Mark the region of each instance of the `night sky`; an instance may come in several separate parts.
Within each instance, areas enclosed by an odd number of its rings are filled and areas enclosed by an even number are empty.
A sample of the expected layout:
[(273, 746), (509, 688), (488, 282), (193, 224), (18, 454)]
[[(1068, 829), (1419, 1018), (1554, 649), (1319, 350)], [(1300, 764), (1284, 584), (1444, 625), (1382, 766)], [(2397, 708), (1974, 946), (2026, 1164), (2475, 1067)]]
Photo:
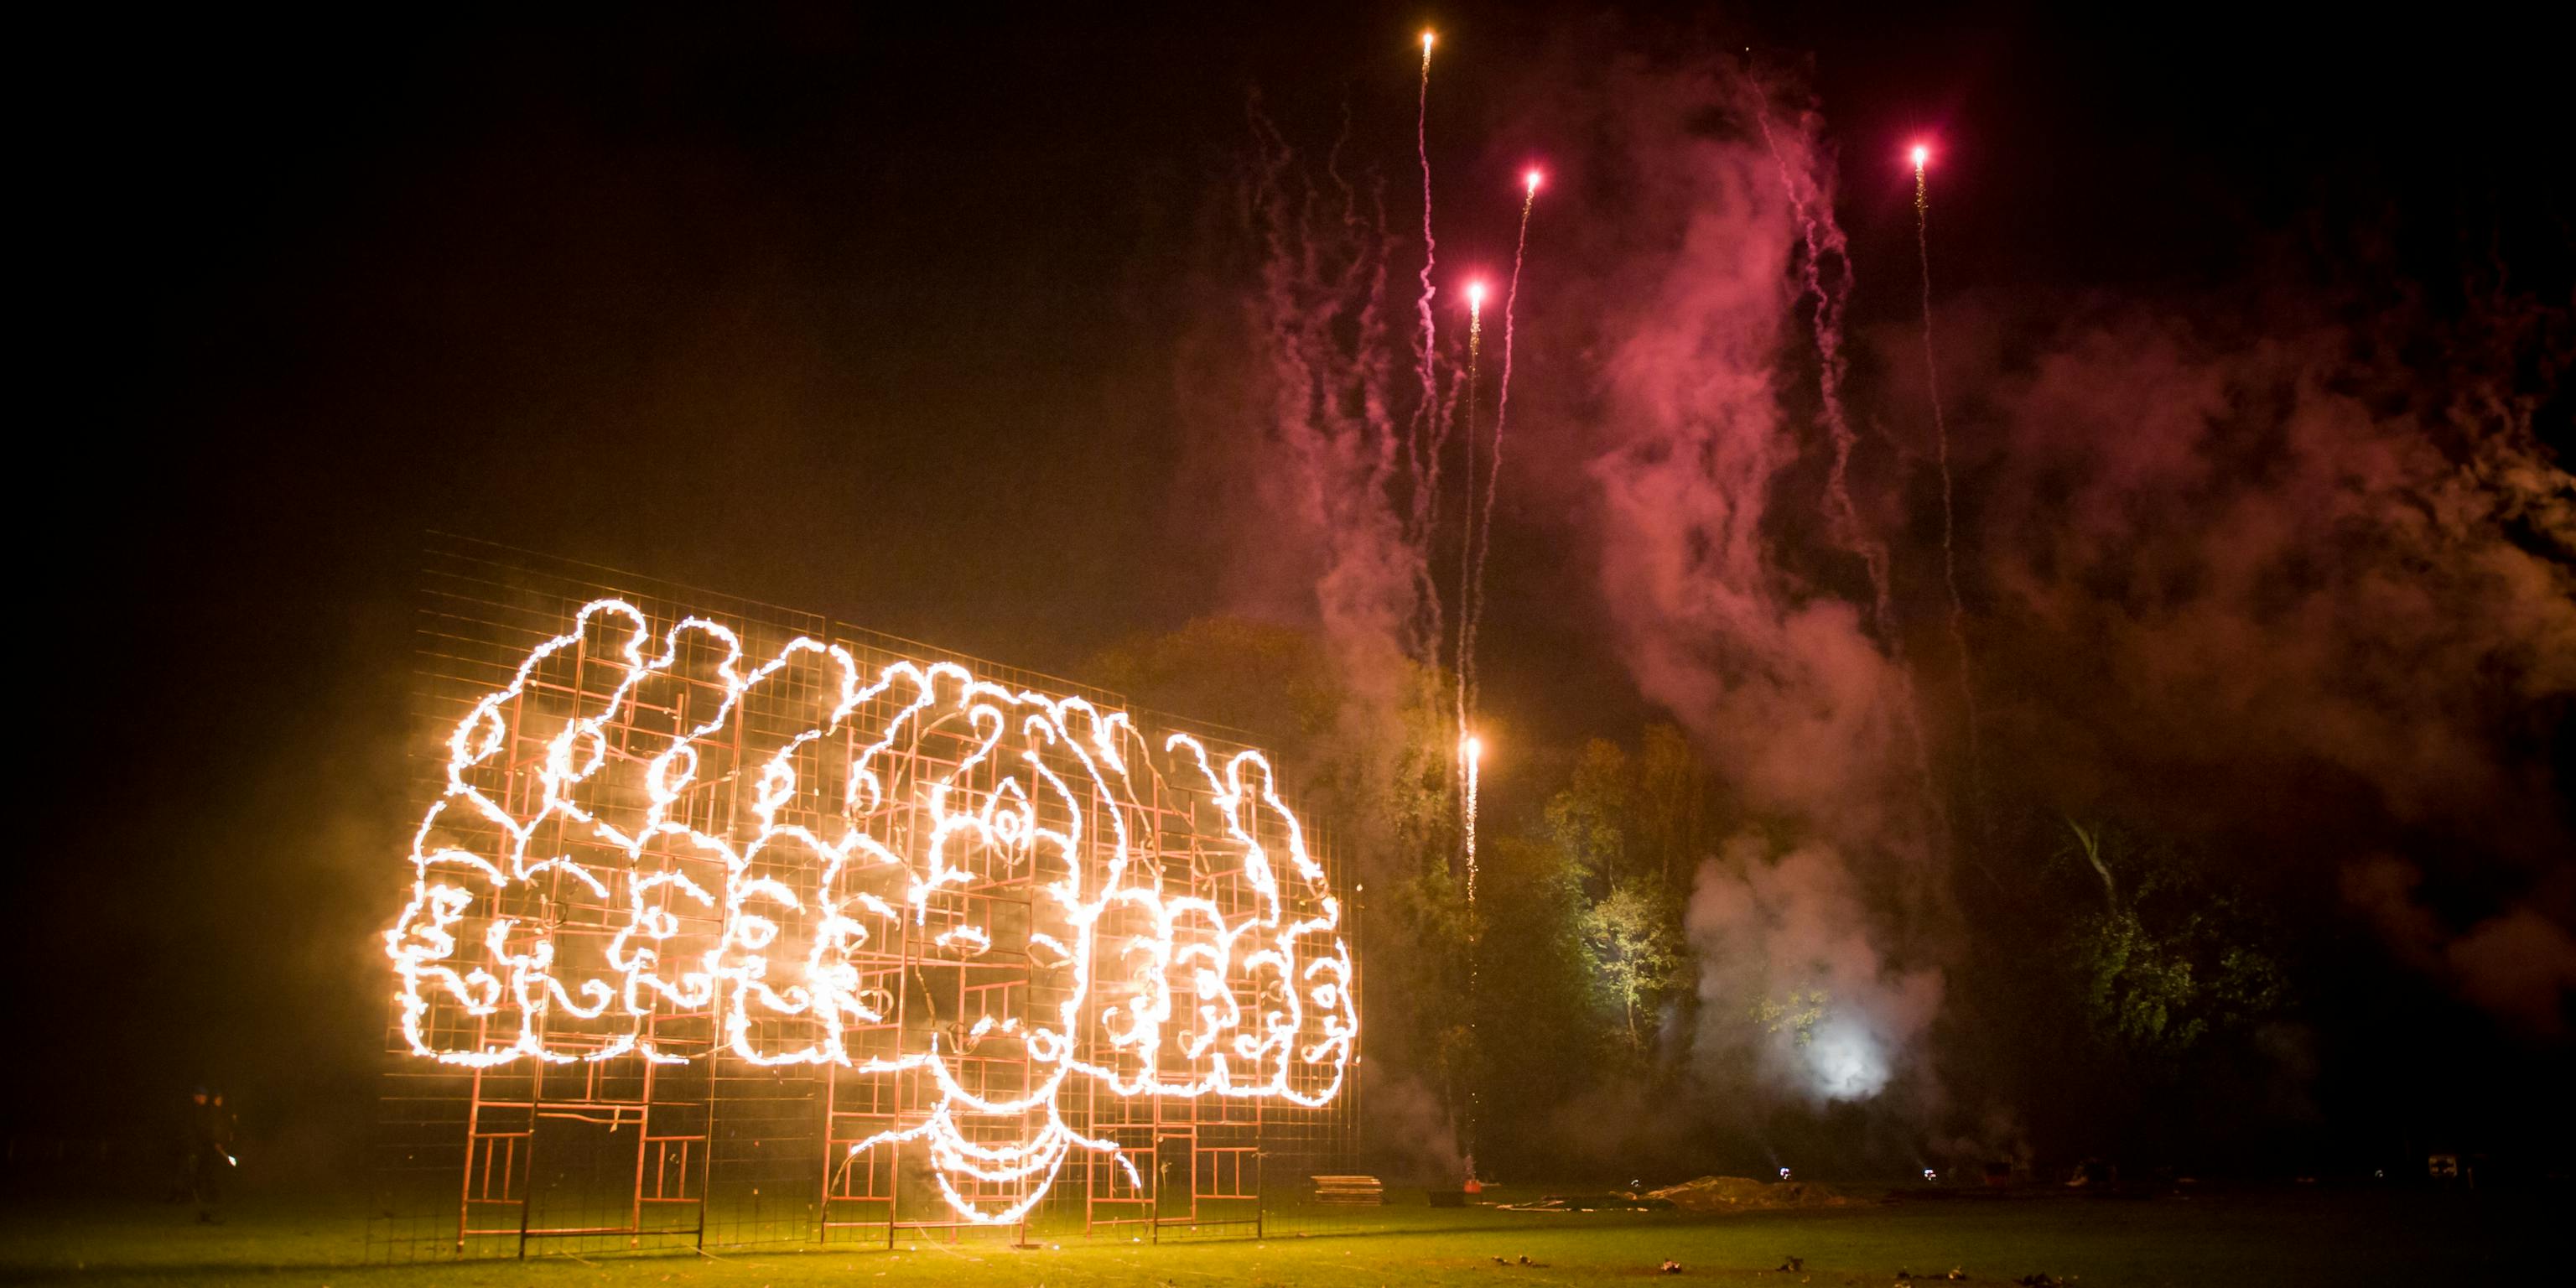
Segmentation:
[[(33, 818), (9, 941), (21, 1080), (12, 1132), (112, 1136), (135, 1107), (207, 1080), (239, 1088), (247, 1121), (283, 1140), (303, 1121), (364, 1121), (382, 965), (374, 944), (399, 882), (407, 631), (424, 530), (452, 531), (819, 612), (1008, 662), (1071, 674), (1116, 641), (1243, 605), (1182, 465), (1190, 418), (1175, 381), (1212, 220), (1243, 157), (1249, 96), (1312, 154), (1349, 120), (1351, 166), (1388, 179), (1391, 223), (1410, 220), (1415, 30), (1440, 27), (1432, 124), (1444, 263), (1507, 257), (1519, 164), (1539, 157), (1584, 195), (1538, 211), (1522, 343), (1539, 391), (1576, 365), (1575, 329), (1533, 320), (1588, 258), (1563, 220), (1615, 220), (1620, 198), (1550, 126), (1591, 65), (1740, 57), (1811, 88), (1835, 154), (1857, 281), (1848, 330), (1867, 354), (1916, 321), (1909, 141), (1934, 139), (1934, 291), (1997, 363), (2042, 344), (2050, 320), (2149, 306), (2257, 328), (2264, 300), (2321, 310), (2398, 301), (2451, 317), (2489, 267), (2542, 306), (2570, 307), (2571, 182), (2562, 54), (2515, 8), (2452, 6), (2385, 27), (2355, 8), (2288, 23), (2239, 8), (1813, 5), (1737, 18), (1564, 7), (1192, 6), (1157, 15), (960, 13), (950, 22), (826, 8), (567, 15), (134, 13), (59, 28), (23, 46), (54, 83), (25, 121), (37, 172), (19, 186), (35, 300), (20, 475), (23, 566), (32, 573)], [(1530, 743), (1625, 735), (1656, 712), (1595, 620), (1593, 568), (1565, 548), (1547, 416), (1574, 399), (1532, 392), (1530, 475), (1506, 474), (1487, 647), (1488, 703)], [(2424, 983), (2400, 1007), (2430, 1038), (2498, 1065), (2509, 1106), (2566, 1067), (2566, 1034), (2495, 1030), (2472, 1003)], [(2469, 891), (2576, 925), (2563, 828), (2489, 839)], [(2516, 715), (2519, 800), (2564, 798), (2566, 690)], [(2570, 398), (2543, 398), (2534, 430), (2567, 459)]]

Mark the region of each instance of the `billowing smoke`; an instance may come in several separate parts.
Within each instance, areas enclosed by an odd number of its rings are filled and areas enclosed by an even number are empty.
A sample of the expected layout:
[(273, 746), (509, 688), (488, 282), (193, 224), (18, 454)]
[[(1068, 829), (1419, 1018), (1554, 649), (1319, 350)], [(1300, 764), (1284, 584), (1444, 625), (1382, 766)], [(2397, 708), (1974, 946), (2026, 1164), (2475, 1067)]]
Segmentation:
[(2568, 1030), (2565, 999), (2576, 990), (2576, 935), (2531, 906), (2519, 906), (2484, 918), (2456, 933), (2416, 898), (2423, 874), (2412, 863), (2382, 854), (2354, 863), (2342, 871), (2341, 894), (2403, 960), (2445, 981), (2471, 1001), (2538, 1035), (2557, 1036)]
[[(1870, 940), (1871, 915), (1845, 862), (1824, 847), (1801, 848), (1770, 863), (1755, 840), (1737, 840), (1728, 856), (1704, 866), (1690, 906), (1689, 922), (1700, 958), (1699, 988), (1706, 1005), (1697, 1044), (1702, 1059), (1724, 1059), (1750, 1043), (1764, 1076), (1813, 1101), (1863, 1100), (1881, 1093), (1898, 1073), (1899, 1062), (1922, 1040), (1940, 1006), (1944, 979), (1937, 968), (1892, 969)], [(1746, 999), (1757, 999), (1756, 1024), (1745, 1024)]]
[[(2576, 977), (2564, 786), (2538, 742), (2576, 693), (2576, 488), (2533, 433), (2534, 395), (2568, 346), (2524, 329), (2525, 311), (2481, 303), (2463, 323), (2396, 308), (2362, 316), (2269, 318), (2261, 335), (2132, 309), (2063, 326), (2022, 363), (1975, 364), (1987, 442), (1978, 471), (1989, 638), (2017, 680), (2001, 722), (2018, 759), (2013, 773), (2077, 811), (2150, 785), (2166, 828), (2258, 856), (2284, 895), (2344, 900), (2405, 959), (2450, 982), (2461, 996), (2535, 1035), (2563, 1032)], [(2417, 889), (2439, 872), (2440, 913)], [(2408, 336), (2402, 358), (2379, 335)]]
[[(2296, 909), (2348, 901), (2407, 960), (2525, 1035), (2565, 1033), (2576, 993), (2576, 901), (2563, 771), (2547, 767), (2576, 685), (2576, 488), (2533, 424), (2576, 352), (2567, 317), (2475, 282), (2449, 313), (2310, 285), (2172, 309), (2083, 307), (2039, 318), (1944, 304), (1935, 357), (1952, 396), (1963, 630), (1982, 668), (1980, 733), (1998, 811), (2026, 818), (2121, 815), (2227, 869), (2240, 888)], [(1832, 224), (1836, 166), (1815, 121), (1731, 66), (1677, 71), (1622, 64), (1547, 105), (1585, 141), (1580, 277), (1551, 297), (1557, 389), (1533, 395), (1558, 418), (1556, 452), (1585, 462), (1588, 489), (1556, 496), (1594, 543), (1602, 625), (1644, 695), (1677, 717), (1759, 828), (1704, 864), (1687, 921), (1701, 970), (1695, 1042), (1703, 1066), (1752, 1051), (1769, 1077), (1822, 1102), (1867, 1097), (1915, 1076), (1918, 1106), (1948, 1107), (1925, 1050), (1969, 944), (2046, 864), (2045, 846), (1996, 830), (1965, 770), (1968, 711), (1952, 661), (1921, 336), (1909, 321), (1874, 335), (1858, 382), (1839, 380), (1844, 241)], [(1967, 891), (1986, 902), (1984, 926), (1960, 910)], [(1843, 402), (1874, 433), (1845, 436)], [(2002, 1107), (1982, 1102), (1942, 1110), (1992, 1118)]]
[[(1406, 357), (1411, 309), (1390, 291), (1391, 260), (1407, 243), (1389, 232), (1381, 181), (1346, 174), (1338, 151), (1302, 156), (1254, 102), (1251, 146), (1211, 244), (1215, 257), (1198, 299), (1213, 306), (1184, 341), (1181, 396), (1190, 424), (1184, 489), (1202, 498), (1204, 529), (1225, 547), (1219, 577), (1230, 612), (1311, 631), (1322, 640), (1332, 674), (1333, 725), (1310, 741), (1295, 772), (1324, 797), (1343, 853), (1358, 858), (1353, 884), (1387, 890), (1412, 872), (1407, 858), (1452, 849), (1454, 817), (1425, 779), (1445, 782), (1449, 761), (1407, 728), (1408, 717), (1437, 706), (1443, 613), (1429, 569), (1444, 416), (1414, 387)], [(1408, 1018), (1414, 999), (1382, 993), (1371, 1001), (1372, 1050), (1386, 1057), (1361, 1063), (1362, 1101), (1381, 1162), (1408, 1174), (1455, 1175), (1461, 1164), (1451, 1112), (1440, 1095), (1439, 1040), (1421, 1036), (1452, 1018)]]
[[(2260, 338), (2203, 334), (2177, 319), (2141, 316), (2069, 327), (2021, 368), (1997, 374), (1988, 389), (1993, 437), (1980, 489), (1994, 636), (2034, 657), (2081, 645), (2090, 675), (2050, 666), (2054, 718), (2032, 710), (2034, 752), (2082, 746), (2081, 764), (2155, 747), (2167, 761), (2246, 778), (2295, 761), (2326, 766), (2370, 790), (2375, 805), (2400, 822), (2468, 826), (2520, 848), (2564, 833), (2562, 813), (2524, 762), (2500, 757), (2498, 723), (2576, 690), (2576, 606), (2568, 564), (2576, 485), (2544, 458), (2510, 403), (2489, 402), (2491, 373), (2461, 368), (2392, 372), (2353, 352), (2362, 339), (2334, 326)], [(2402, 380), (2442, 389), (2423, 409), (2388, 402)], [(2063, 723), (2070, 714), (2119, 712), (2082, 732)]]
[[(1590, 248), (1590, 352), (1588, 507), (1606, 626), (1644, 695), (1676, 716), (1749, 814), (1777, 824), (1705, 859), (1685, 923), (1701, 965), (1696, 1057), (1705, 1065), (1756, 1054), (1768, 1077), (1818, 1101), (1870, 1098), (1913, 1065), (1943, 992), (1942, 954), (1951, 931), (1942, 834), (1912, 729), (1911, 681), (1869, 620), (1880, 561), (1842, 487), (1850, 447), (1837, 397), (1793, 394), (1794, 348), (1825, 334), (1821, 370), (1838, 377), (1832, 311), (1840, 301), (1813, 259), (1842, 241), (1830, 223), (1834, 171), (1809, 115), (1776, 112), (1755, 82), (1731, 67), (1620, 74), (1599, 98), (1589, 187), (1618, 194), (1617, 235)], [(1854, 603), (1781, 554), (1792, 538), (1835, 546), (1871, 572)], [(1808, 464), (1830, 453), (1835, 465), (1822, 488)], [(1792, 412), (1792, 402), (1823, 407), (1821, 419)]]
[(1255, 104), (1252, 149), (1212, 244), (1220, 248), (1205, 298), (1228, 301), (1190, 333), (1181, 365), (1183, 405), (1191, 410), (1189, 490), (1201, 495), (1207, 530), (1225, 547), (1222, 583), (1231, 611), (1319, 629), (1349, 692), (1340, 739), (1347, 751), (1394, 745), (1409, 658), (1424, 656), (1438, 630), (1425, 552), (1407, 528), (1412, 504), (1397, 361), (1402, 313), (1389, 294), (1389, 237), (1378, 184), (1347, 178), (1332, 156), (1319, 165), (1297, 154)]
[[(2347, 918), (2519, 1034), (2563, 1035), (2576, 987), (2576, 897), (2561, 750), (2576, 679), (2576, 488), (2533, 424), (2576, 352), (2566, 316), (2480, 289), (2446, 315), (2304, 287), (2161, 307), (2077, 305), (2008, 317), (1967, 297), (1942, 299), (1933, 351), (1949, 401), (1960, 633), (1955, 647), (1921, 333), (1909, 316), (1850, 345), (1839, 329), (1857, 267), (1835, 219), (1838, 166), (1817, 115), (1736, 65), (1586, 57), (1534, 78), (1518, 114), (1559, 147), (1544, 274), (1522, 312), (1511, 515), (1580, 552), (1591, 595), (1564, 600), (1653, 705), (1673, 715), (1723, 787), (1734, 834), (1701, 860), (1683, 926), (1697, 959), (1696, 1001), (1675, 1016), (1710, 1119), (1755, 1122), (1769, 1103), (1869, 1104), (1917, 1118), (1914, 1148), (2023, 1155), (2028, 1118), (1994, 1074), (2014, 1053), (2011, 1015), (2038, 986), (1994, 962), (2037, 964), (2055, 943), (2002, 944), (2050, 859), (2013, 821), (2115, 818), (2198, 856), (2266, 905)], [(1402, 302), (1389, 309), (1387, 222), (1371, 189), (1323, 167), (1310, 184), (1273, 137), (1235, 214), (1259, 251), (1259, 287), (1208, 348), (1255, 416), (1204, 438), (1235, 471), (1218, 489), (1237, 547), (1237, 604), (1318, 624), (1359, 689), (1350, 736), (1395, 727), (1411, 662), (1437, 632), (1403, 469)], [(1969, 710), (1977, 709), (1984, 791), (1966, 770)], [(1969, 691), (1952, 668), (1973, 651), (1981, 682)]]

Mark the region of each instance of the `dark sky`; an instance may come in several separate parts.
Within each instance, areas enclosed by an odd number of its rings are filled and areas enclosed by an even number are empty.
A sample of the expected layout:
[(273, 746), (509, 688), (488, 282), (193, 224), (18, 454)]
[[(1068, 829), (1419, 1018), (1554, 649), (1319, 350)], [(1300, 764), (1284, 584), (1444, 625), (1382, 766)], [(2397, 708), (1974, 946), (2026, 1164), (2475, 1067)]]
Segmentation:
[[(69, 961), (82, 983), (31, 1003), (92, 1052), (39, 1074), (78, 1097), (269, 1066), (304, 1039), (280, 977), (342, 968), (306, 950), (282, 969), (265, 941), (209, 922), (278, 906), (279, 874), (213, 871), (243, 851), (215, 840), (292, 818), (301, 792), (343, 817), (369, 799), (369, 729), (394, 708), (381, 650), (399, 641), (422, 529), (434, 526), (820, 611), (1012, 662), (1066, 670), (1107, 642), (1217, 607), (1209, 558), (1173, 520), (1168, 285), (1241, 142), (1249, 86), (1298, 138), (1327, 138), (1347, 103), (1362, 160), (1407, 174), (1415, 30), (1442, 29), (1433, 128), (1463, 248), (1508, 231), (1510, 166), (1548, 139), (1493, 140), (1521, 74), (1555, 47), (1750, 48), (1774, 66), (1807, 66), (1845, 163), (1845, 215), (1864, 269), (1857, 321), (1907, 316), (1912, 225), (1903, 144), (1933, 134), (1943, 288), (2035, 299), (2176, 292), (2237, 276), (2284, 241), (2378, 242), (2436, 262), (2491, 229), (2566, 291), (2568, 111), (2550, 42), (2512, 7), (2448, 6), (2390, 27), (2349, 6), (2306, 24), (2255, 25), (2246, 8), (1808, 5), (1737, 19), (1555, 8), (1355, 6), (1024, 15), (959, 6), (946, 26), (859, 9), (561, 14), (118, 12), (22, 44), (56, 79), (24, 121), (22, 273), (35, 283), (20, 486), (53, 679), (31, 683), (48, 740), (20, 882), (28, 962)], [(1543, 567), (1500, 585), (1494, 687), (1553, 735), (1632, 720), (1636, 708), (1549, 683), (1563, 638), (1545, 604), (1565, 571)], [(91, 902), (102, 887), (160, 889), (130, 927), (101, 931)], [(1505, 521), (1500, 567), (1540, 547)]]
[[(347, 506), (381, 528), (387, 502), (547, 545), (641, 496), (594, 448), (745, 463), (701, 483), (717, 499), (792, 474), (816, 493), (716, 523), (769, 546), (849, 534), (852, 522), (979, 526), (996, 512), (955, 485), (981, 473), (1014, 509), (1132, 485), (1156, 410), (1117, 402), (1162, 365), (1137, 310), (1240, 140), (1244, 89), (1257, 84), (1294, 130), (1351, 104), (1366, 160), (1404, 162), (1412, 30), (1426, 17), (1448, 32), (1435, 84), (1444, 190), (1461, 220), (1479, 218), (1468, 184), (1495, 167), (1480, 123), (1511, 116), (1512, 78), (1560, 42), (1751, 49), (1811, 75), (1846, 161), (1847, 212), (1868, 267), (1898, 269), (1910, 223), (1901, 147), (1919, 134), (1936, 138), (1944, 289), (2152, 290), (2231, 276), (2264, 237), (2311, 223), (2384, 226), (2440, 240), (2509, 212), (2521, 235), (2566, 234), (2565, 127), (2534, 32), (2469, 6), (2429, 26), (2249, 25), (2226, 9), (2154, 8), (2096, 27), (2053, 8), (1812, 5), (1750, 21), (1385, 7), (1110, 18), (1001, 18), (926, 31), (815, 7), (702, 26), (683, 13), (525, 26), (447, 16), (410, 25), (228, 17), (76, 33), (60, 46), (77, 85), (45, 120), (37, 277), (50, 307), (40, 370), (88, 373), (71, 401), (117, 434), (129, 484), (171, 488), (180, 507), (248, 501), (262, 485), (303, 484), (303, 505)], [(951, 631), (1004, 602), (1060, 611), (1067, 594), (1009, 581), (958, 588), (939, 567)], [(771, 571), (773, 595), (892, 594), (905, 615), (927, 588), (851, 584), (846, 559), (832, 573)], [(1088, 551), (1009, 563), (1083, 602), (1116, 560)], [(663, 561), (710, 543), (625, 530), (592, 554)], [(499, 473), (560, 478), (558, 513), (526, 513)], [(727, 549), (671, 569), (743, 582)], [(1113, 550), (1137, 538), (1133, 508), (1099, 531)], [(1903, 272), (1877, 271), (1863, 288), (1910, 286)]]
[[(1168, 434), (1150, 295), (1240, 140), (1244, 90), (1257, 84), (1294, 131), (1351, 104), (1368, 161), (1402, 163), (1413, 28), (1427, 17), (1448, 32), (1435, 84), (1444, 188), (1462, 220), (1507, 221), (1507, 199), (1479, 212), (1469, 185), (1498, 167), (1480, 123), (1510, 116), (1513, 76), (1558, 42), (1751, 49), (1788, 66), (1806, 61), (1845, 160), (1846, 215), (1869, 269), (1906, 267), (1906, 140), (1936, 138), (1943, 289), (2149, 292), (2229, 277), (2285, 230), (2380, 228), (2441, 243), (2507, 213), (2519, 236), (2565, 235), (2564, 109), (2539, 74), (2542, 42), (2470, 7), (2430, 27), (2250, 26), (2225, 9), (2154, 8), (2096, 28), (2047, 6), (1810, 6), (1752, 20), (1386, 7), (1081, 19), (998, 17), (927, 31), (817, 7), (705, 25), (682, 13), (525, 26), (447, 16), (412, 24), (223, 17), (80, 33), (62, 46), (80, 84), (48, 122), (38, 278), (49, 307), (39, 371), (83, 377), (65, 392), (145, 519), (259, 556), (358, 558), (401, 523), (427, 521), (861, 615), (1043, 663), (1079, 658), (1101, 635), (1063, 627), (1135, 592), (1131, 552), (1154, 539), (1157, 435)], [(991, 560), (975, 535), (1030, 513), (1089, 517), (1093, 540)], [(1863, 271), (1862, 319), (1910, 304), (1902, 271)], [(1189, 589), (1148, 582), (1147, 621), (1197, 610)], [(316, 550), (309, 534), (346, 523), (361, 530)]]

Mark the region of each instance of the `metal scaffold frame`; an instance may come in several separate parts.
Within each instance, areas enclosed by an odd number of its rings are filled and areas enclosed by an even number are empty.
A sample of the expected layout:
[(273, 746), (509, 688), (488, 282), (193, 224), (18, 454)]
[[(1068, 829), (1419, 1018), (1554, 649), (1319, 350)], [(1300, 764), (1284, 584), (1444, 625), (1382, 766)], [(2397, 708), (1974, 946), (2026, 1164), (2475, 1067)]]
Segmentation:
[[(935, 1171), (923, 1139), (888, 1140), (941, 1101), (934, 1075), (993, 1103), (1043, 1091), (1028, 1041), (998, 1040), (1018, 1019), (1058, 1011), (1073, 998), (1064, 970), (1043, 967), (1033, 952), (964, 956), (938, 943), (938, 925), (979, 925), (998, 937), (1039, 938), (1041, 864), (969, 856), (915, 919), (889, 918), (847, 956), (860, 995), (883, 1001), (880, 1020), (840, 1028), (848, 1063), (753, 1064), (735, 1052), (727, 1023), (748, 1024), (752, 1043), (791, 1042), (792, 1016), (730, 1020), (722, 1004), (659, 1003), (621, 1025), (534, 1007), (526, 1020), (549, 1055), (469, 1068), (420, 1059), (397, 1010), (389, 1031), (379, 1196), (369, 1242), (384, 1259), (776, 1244), (894, 1245), (907, 1237), (961, 1238), (971, 1229), (939, 1191), (944, 1183), (981, 1211), (1004, 1211), (1054, 1186), (1003, 1232), (1025, 1241), (1033, 1223), (1081, 1233), (1262, 1232), (1264, 1183), (1347, 1169), (1357, 1150), (1356, 1070), (1323, 1107), (1240, 1095), (1113, 1094), (1098, 1078), (1079, 1078), (1050, 1102), (1065, 1129), (1120, 1151), (1074, 1148), (1054, 1170), (987, 1182)], [(798, 636), (838, 645), (865, 667), (954, 661), (1010, 689), (1081, 697), (1104, 711), (1130, 710), (1117, 695), (956, 655), (812, 615), (465, 539), (434, 534), (425, 558), (416, 698), (421, 800), (443, 789), (447, 732), (588, 601), (615, 596), (663, 628), (695, 615), (727, 623), (763, 658)], [(1210, 792), (1139, 765), (1126, 814), (1131, 863), (1236, 918), (1258, 897), (1239, 860), (1211, 850)], [(663, 889), (645, 914), (566, 867), (514, 893), (491, 917), (525, 923), (561, 962), (610, 957), (617, 926), (640, 914), (667, 917), (680, 934), (708, 934), (710, 914)], [(718, 743), (697, 748), (696, 775), (671, 807), (711, 833), (736, 826), (760, 739), (776, 740), (815, 694), (790, 674), (748, 698)], [(548, 729), (536, 710), (595, 696), (613, 668), (583, 639), (496, 711), (507, 743), (484, 772), (507, 805), (535, 792)], [(890, 754), (883, 826), (892, 849), (910, 854), (927, 825), (913, 782), (965, 781), (998, 771), (976, 759), (977, 731), (954, 720), (920, 722)], [(726, 694), (714, 657), (683, 658), (652, 686), (637, 688), (602, 732), (605, 757), (632, 760), (705, 719)], [(433, 1043), (480, 1051), (505, 1041), (490, 1015), (433, 1005), (416, 1022)], [(744, 872), (810, 900), (821, 883), (816, 865), (764, 852)], [(1072, 1037), (1078, 1059), (1112, 1067), (1101, 989), (1089, 990)], [(960, 1124), (960, 1139), (999, 1145), (1045, 1129), (1039, 1108)], [(1152, 716), (1155, 729), (1180, 729), (1229, 754), (1243, 743), (1218, 729)], [(799, 773), (852, 763), (853, 746), (797, 750)], [(867, 1063), (935, 1049), (941, 1070), (866, 1071)], [(1230, 982), (1233, 1006), (1255, 1013), (1266, 1001), (1252, 977)], [(1292, 1087), (1309, 1099), (1329, 1092), (1322, 1070), (1294, 1069)], [(1108, 834), (1096, 802), (1055, 823)], [(585, 1055), (638, 1038), (661, 1058)], [(531, 841), (578, 858), (588, 839), (571, 833)], [(1310, 834), (1307, 845), (1342, 889), (1337, 855)], [(834, 736), (853, 741), (883, 723), (852, 719)], [(1355, 900), (1341, 933), (1357, 941)], [(661, 859), (676, 873), (702, 858)]]

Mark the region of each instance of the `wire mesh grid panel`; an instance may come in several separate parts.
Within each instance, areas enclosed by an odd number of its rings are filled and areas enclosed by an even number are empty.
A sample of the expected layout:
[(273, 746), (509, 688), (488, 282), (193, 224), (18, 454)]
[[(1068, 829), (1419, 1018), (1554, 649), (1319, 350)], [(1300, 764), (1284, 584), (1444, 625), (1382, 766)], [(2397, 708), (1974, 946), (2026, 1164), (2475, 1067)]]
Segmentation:
[(1214, 730), (1128, 710), (1112, 695), (847, 627), (816, 616), (443, 536), (427, 552), (420, 634), (420, 812), (408, 902), (385, 937), (399, 987), (389, 1026), (380, 1195), (370, 1241), (386, 1258), (857, 1241), (1056, 1223), (1258, 1229), (1264, 1176), (1353, 1154), (1356, 1119), (1342, 1090), (1357, 1038), (1357, 982), (1330, 852), (1308, 836), (1263, 758)]

